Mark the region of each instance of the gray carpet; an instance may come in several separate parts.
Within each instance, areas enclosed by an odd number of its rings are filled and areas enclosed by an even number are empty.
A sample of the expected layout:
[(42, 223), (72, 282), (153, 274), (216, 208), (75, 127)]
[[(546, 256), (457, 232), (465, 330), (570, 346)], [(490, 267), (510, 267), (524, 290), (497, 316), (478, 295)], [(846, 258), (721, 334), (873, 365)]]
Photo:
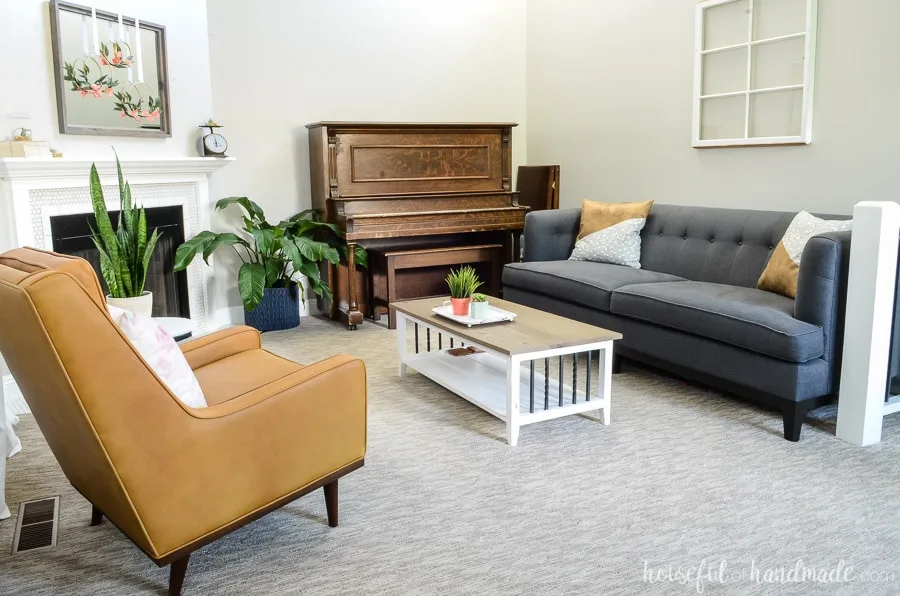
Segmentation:
[[(704, 561), (702, 589), (709, 594), (900, 594), (900, 418), (888, 418), (883, 444), (861, 450), (834, 438), (834, 407), (817, 411), (798, 445), (782, 440), (780, 415), (644, 371), (629, 369), (614, 378), (612, 425), (605, 427), (589, 416), (574, 416), (523, 428), (516, 449), (505, 445), (505, 424), (416, 374), (398, 380), (393, 333), (368, 323), (353, 334), (320, 319), (305, 319), (301, 329), (265, 335), (266, 347), (305, 364), (342, 351), (359, 355), (367, 361), (369, 384), (369, 449), (365, 467), (341, 481), (341, 526), (328, 529), (321, 490), (197, 552), (191, 559), (185, 594), (631, 594), (636, 593), (697, 594), (696, 582), (645, 581), (647, 569), (695, 570)], [(109, 523), (90, 528), (90, 507), (66, 482), (32, 418), (25, 416), (18, 428), (25, 451), (9, 461), (8, 498), (15, 515), (19, 501), (62, 495), (60, 540), (56, 550), (9, 556), (14, 518), (0, 523), (0, 594), (163, 594), (168, 570), (156, 568)], [(771, 583), (773, 573), (794, 569), (797, 564), (818, 569), (853, 566), (848, 583)], [(726, 583), (707, 578), (725, 562)], [(891, 578), (896, 581), (867, 581), (863, 574)]]

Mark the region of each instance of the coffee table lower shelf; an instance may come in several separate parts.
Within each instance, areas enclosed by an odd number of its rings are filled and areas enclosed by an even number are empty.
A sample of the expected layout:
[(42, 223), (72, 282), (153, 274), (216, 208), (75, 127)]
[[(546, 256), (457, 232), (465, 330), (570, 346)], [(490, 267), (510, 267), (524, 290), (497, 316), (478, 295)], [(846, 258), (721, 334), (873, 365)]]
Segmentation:
[[(397, 313), (399, 376), (405, 376), (407, 368), (411, 368), (496, 417), (507, 423), (507, 441), (512, 446), (516, 445), (520, 427), (569, 415), (600, 410), (602, 424), (609, 424), (612, 356), (612, 341), (600, 342), (512, 355), (498, 353), (463, 337), (463, 330), (457, 335), (401, 313)], [(458, 356), (449, 353), (450, 345), (475, 348), (481, 352)], [(415, 326), (416, 352), (409, 351), (407, 332), (408, 326)], [(428, 342), (419, 350), (419, 335), (428, 336)], [(599, 380), (596, 387), (592, 387), (592, 380)], [(553, 377), (554, 367), (558, 377)], [(566, 383), (567, 375), (572, 383)]]

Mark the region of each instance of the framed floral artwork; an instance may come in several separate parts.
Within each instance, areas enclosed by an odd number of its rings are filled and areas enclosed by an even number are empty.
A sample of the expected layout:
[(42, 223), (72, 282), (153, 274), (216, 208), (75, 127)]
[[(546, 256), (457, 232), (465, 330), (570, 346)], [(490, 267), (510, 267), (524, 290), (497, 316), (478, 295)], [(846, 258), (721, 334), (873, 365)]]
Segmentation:
[(171, 137), (171, 118), (168, 91), (165, 27), (133, 17), (97, 10), (93, 7), (77, 5), (58, 0), (50, 2), (50, 18), (59, 129), (62, 134), (83, 134), (150, 137)]

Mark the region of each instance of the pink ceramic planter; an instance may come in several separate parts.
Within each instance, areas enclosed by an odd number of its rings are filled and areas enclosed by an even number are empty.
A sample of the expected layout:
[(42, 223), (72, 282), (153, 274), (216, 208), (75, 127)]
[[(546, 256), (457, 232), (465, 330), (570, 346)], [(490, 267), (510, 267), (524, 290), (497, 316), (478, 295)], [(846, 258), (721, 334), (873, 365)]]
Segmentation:
[(451, 298), (452, 310), (454, 315), (461, 316), (467, 316), (469, 313), (471, 298)]

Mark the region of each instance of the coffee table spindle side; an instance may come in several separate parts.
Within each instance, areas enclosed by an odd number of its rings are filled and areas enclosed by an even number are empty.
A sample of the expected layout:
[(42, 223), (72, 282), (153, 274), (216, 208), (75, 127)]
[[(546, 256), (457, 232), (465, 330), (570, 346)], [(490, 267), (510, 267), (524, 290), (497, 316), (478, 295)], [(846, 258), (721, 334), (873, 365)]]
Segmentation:
[[(559, 342), (567, 345), (551, 346), (537, 342), (519, 349), (502, 348), (503, 341), (489, 341), (490, 331), (486, 329), (455, 327), (453, 323), (426, 316), (421, 308), (407, 308), (401, 302), (397, 309), (398, 375), (404, 377), (409, 367), (413, 369), (507, 423), (507, 443), (515, 447), (521, 426), (599, 409), (601, 422), (607, 426), (610, 422), (612, 357), (613, 341), (621, 337), (617, 333), (585, 325), (585, 329), (577, 329), (588, 341)], [(521, 313), (525, 307), (504, 302), (520, 312), (516, 325), (523, 321), (523, 314), (531, 314), (532, 322), (536, 317), (559, 319), (570, 325), (576, 322), (529, 309), (533, 313)], [(451, 355), (445, 346), (475, 348), (476, 352), (460, 356)], [(558, 358), (557, 378), (552, 375), (549, 363)], [(567, 366), (571, 365), (570, 384), (565, 383)], [(585, 365), (579, 384), (579, 362)], [(598, 381), (596, 389), (592, 388), (592, 378)], [(411, 301), (412, 305), (427, 301)], [(542, 323), (557, 323), (554, 319)]]

